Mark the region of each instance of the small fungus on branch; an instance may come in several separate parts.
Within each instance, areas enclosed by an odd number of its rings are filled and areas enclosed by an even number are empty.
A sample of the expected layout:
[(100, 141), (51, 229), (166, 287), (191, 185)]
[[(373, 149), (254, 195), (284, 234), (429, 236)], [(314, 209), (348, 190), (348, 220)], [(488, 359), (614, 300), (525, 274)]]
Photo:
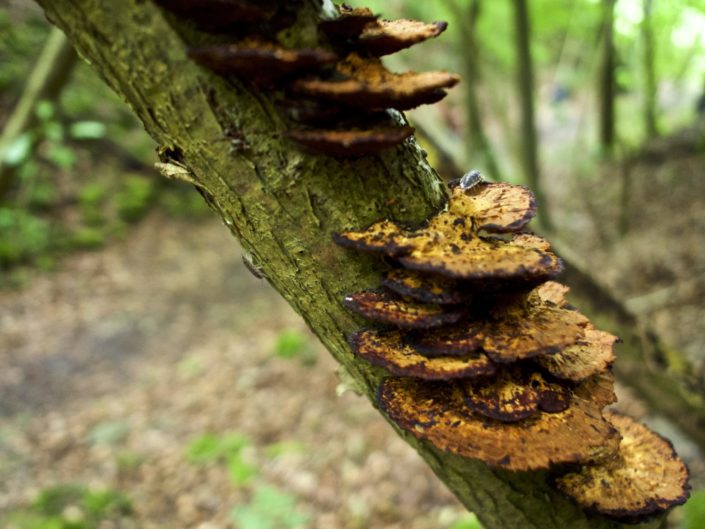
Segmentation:
[(453, 87), (460, 81), (457, 75), (444, 72), (424, 72), (420, 73), (410, 72), (399, 74), (388, 71), (377, 58), (366, 59), (352, 53), (336, 66), (337, 77), (329, 80), (316, 78), (302, 79), (293, 83), (293, 90), (302, 95), (332, 101), (349, 106), (364, 108), (369, 110), (391, 108), (406, 110), (425, 104), (434, 103), (445, 97), (446, 93), (444, 89)]
[(359, 50), (374, 56), (381, 56), (395, 53), (413, 45), (438, 36), (447, 28), (447, 22), (440, 22), (426, 23), (414, 20), (402, 19), (398, 20), (380, 20), (366, 24), (354, 46)]
[(574, 345), (568, 347), (556, 354), (537, 357), (533, 360), (557, 378), (579, 382), (595, 374), (608, 371), (615, 360), (613, 348), (618, 338), (612, 334), (596, 329), (590, 324), (583, 335)]
[(326, 130), (316, 129), (287, 131), (286, 135), (309, 151), (339, 157), (353, 157), (373, 154), (400, 144), (414, 133), (414, 128), (406, 126), (398, 127), (382, 127), (365, 130)]
[(388, 417), (402, 429), (421, 439), (428, 441), (441, 450), (485, 462), (490, 466), (519, 471), (545, 469), (553, 465), (600, 460), (613, 454), (618, 450), (619, 434), (602, 416), (599, 405), (591, 401), (589, 396), (577, 391), (568, 409), (559, 413), (541, 413), (513, 424), (496, 421), (476, 414), (466, 406), (459, 388), (443, 383), (435, 383), (408, 378), (386, 378), (378, 389), (378, 404)]
[(685, 503), (689, 496), (688, 469), (675, 453), (670, 442), (629, 417), (611, 413), (606, 417), (616, 428), (623, 438), (616, 456), (599, 462), (594, 465), (585, 465), (578, 471), (555, 479), (558, 489), (573, 499), (586, 511), (601, 514), (626, 523), (638, 523), (665, 512), (674, 506)]
[(459, 308), (449, 308), (438, 305), (421, 303), (407, 300), (387, 291), (381, 290), (371, 290), (351, 294), (346, 296), (343, 303), (345, 307), (374, 321), (403, 328), (414, 329), (427, 329), (455, 323), (467, 314), (466, 310)]
[(359, 356), (372, 364), (385, 368), (394, 375), (415, 377), (428, 380), (449, 380), (453, 379), (475, 377), (495, 373), (496, 367), (483, 352), (474, 352), (460, 357), (445, 357), (429, 358), (422, 355), (404, 342), (401, 331), (387, 331), (363, 330), (355, 333), (349, 339), (352, 350)]
[(468, 189), (464, 189), (459, 185), (453, 187), (451, 199), (449, 203), (449, 211), (454, 214), (471, 217), (475, 225), (476, 230), (498, 233), (517, 232), (524, 228), (536, 213), (536, 202), (533, 194), (527, 187), (505, 183), (492, 183), (482, 182)]
[(548, 243), (537, 237), (518, 234), (509, 240), (481, 237), (474, 233), (466, 218), (447, 212), (442, 212), (430, 219), (424, 227), (415, 231), (407, 231), (391, 221), (385, 220), (374, 224), (366, 230), (345, 232), (334, 235), (335, 241), (341, 245), (359, 250), (379, 253), (398, 259), (404, 267), (425, 272), (431, 272), (452, 278), (476, 281), (490, 279), (504, 280), (511, 279), (533, 282), (539, 282), (553, 277), (562, 271), (562, 263), (548, 248)]

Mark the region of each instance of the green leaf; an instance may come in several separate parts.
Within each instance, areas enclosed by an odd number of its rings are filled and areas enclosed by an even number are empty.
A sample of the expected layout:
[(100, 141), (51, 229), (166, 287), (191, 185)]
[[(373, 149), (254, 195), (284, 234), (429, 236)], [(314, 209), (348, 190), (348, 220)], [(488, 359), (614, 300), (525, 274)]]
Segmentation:
[(238, 453), (227, 458), (227, 465), (229, 478), (233, 485), (240, 487), (247, 485), (258, 473), (258, 469), (254, 466), (244, 461), (241, 454)]
[(40, 121), (47, 121), (53, 117), (54, 113), (54, 105), (49, 101), (44, 100), (38, 102), (35, 108), (35, 114)]
[(222, 436), (218, 436), (210, 433), (206, 433), (197, 438), (190, 443), (186, 450), (187, 458), (193, 463), (206, 463), (219, 460), (228, 460), (232, 457), (238, 456), (243, 448), (251, 444), (249, 439), (245, 435), (234, 433), (229, 433)]
[(48, 122), (43, 129), (43, 135), (49, 140), (56, 143), (61, 143), (64, 139), (64, 129), (61, 123), (57, 122)]
[(2, 154), (2, 161), (9, 166), (18, 166), (27, 160), (32, 150), (32, 139), (30, 133), (23, 133), (16, 138), (7, 146)]
[(81, 122), (76, 122), (70, 125), (69, 130), (69, 135), (75, 139), (98, 139), (104, 137), (107, 132), (107, 128), (105, 124), (97, 121), (79, 121)]
[(231, 512), (231, 517), (239, 529), (297, 529), (305, 527), (308, 522), (308, 516), (296, 510), (296, 500), (294, 496), (269, 486), (264, 486), (257, 489), (253, 498), (249, 505), (235, 507)]
[(47, 154), (48, 158), (57, 166), (62, 169), (70, 169), (75, 164), (76, 156), (73, 150), (67, 146), (59, 145), (53, 145)]

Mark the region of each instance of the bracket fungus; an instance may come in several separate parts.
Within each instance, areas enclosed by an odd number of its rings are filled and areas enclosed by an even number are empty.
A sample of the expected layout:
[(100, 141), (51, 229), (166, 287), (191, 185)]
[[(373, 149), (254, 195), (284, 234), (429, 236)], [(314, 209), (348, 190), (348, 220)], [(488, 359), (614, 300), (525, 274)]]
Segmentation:
[(575, 343), (556, 354), (537, 357), (535, 361), (555, 377), (576, 382), (581, 381), (595, 374), (608, 371), (616, 359), (613, 350), (618, 338), (610, 333), (598, 330), (590, 325), (585, 331), (584, 336)]
[(398, 145), (413, 134), (415, 128), (407, 126), (399, 126), (397, 127), (383, 127), (364, 130), (334, 130), (312, 129), (291, 130), (286, 133), (287, 137), (302, 145), (308, 151), (340, 157), (356, 157), (375, 153)]
[(534, 195), (527, 187), (505, 183), (495, 183), (481, 182), (469, 188), (464, 188), (459, 185), (453, 187), (451, 199), (449, 203), (449, 211), (458, 215), (466, 215), (472, 218), (476, 225), (476, 229), (496, 233), (517, 232), (524, 228), (536, 213), (536, 203)]
[(438, 22), (426, 23), (414, 20), (404, 19), (397, 20), (377, 20), (364, 26), (358, 37), (356, 48), (375, 56), (381, 56), (391, 54), (437, 36), (446, 30), (447, 22)]
[(399, 327), (413, 329), (427, 329), (456, 323), (466, 314), (466, 310), (456, 307), (445, 307), (438, 305), (415, 302), (400, 297), (390, 292), (382, 290), (371, 290), (351, 294), (345, 297), (343, 304), (347, 308), (377, 322), (393, 325)]
[(386, 69), (379, 59), (371, 58), (363, 58), (355, 54), (351, 54), (336, 66), (336, 77), (332, 79), (309, 78), (296, 81), (293, 85), (294, 92), (305, 96), (332, 101), (340, 104), (367, 109), (379, 109), (394, 108), (398, 110), (408, 110), (423, 104), (434, 103), (445, 97), (446, 93), (444, 89), (454, 87), (459, 81), (459, 76), (445, 72), (408, 72), (400, 74), (393, 73)]
[(237, 43), (211, 45), (194, 48), (189, 51), (189, 56), (201, 65), (221, 74), (233, 74), (256, 83), (265, 83), (294, 74), (298, 74), (330, 65), (336, 62), (338, 58), (335, 53), (321, 48), (288, 49), (273, 43), (251, 38)]
[(578, 503), (585, 511), (602, 514), (623, 522), (639, 523), (649, 518), (663, 513), (674, 506), (685, 503), (689, 496), (688, 473), (687, 467), (676, 455), (670, 442), (628, 417), (612, 413), (606, 416), (623, 437), (617, 454), (594, 465), (585, 465), (577, 471), (562, 476), (556, 479), (557, 488)]
[(351, 335), (349, 342), (353, 351), (359, 356), (374, 365), (383, 367), (393, 374), (400, 376), (407, 376), (430, 380), (447, 380), (489, 375), (496, 371), (496, 367), (484, 353), (477, 351), (463, 356), (430, 358), (420, 354), (412, 347), (405, 343), (401, 331), (389, 331), (361, 330)]
[(439, 449), (462, 456), (483, 461), (490, 466), (519, 471), (545, 469), (553, 465), (594, 461), (607, 457), (617, 451), (620, 438), (618, 433), (602, 416), (600, 407), (581, 394), (575, 393), (570, 406), (565, 411), (557, 413), (541, 413), (517, 422), (509, 423), (493, 420), (475, 413), (466, 406), (461, 391), (457, 386), (408, 378), (387, 378), (380, 385), (377, 398), (379, 406), (397, 426), (419, 438), (430, 442)]

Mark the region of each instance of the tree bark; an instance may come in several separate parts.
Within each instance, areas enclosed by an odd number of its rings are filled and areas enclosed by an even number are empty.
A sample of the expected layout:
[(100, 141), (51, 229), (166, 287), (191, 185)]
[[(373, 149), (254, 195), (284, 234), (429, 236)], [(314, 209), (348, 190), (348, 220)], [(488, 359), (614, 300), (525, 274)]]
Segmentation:
[(544, 230), (553, 231), (547, 200), (542, 188), (543, 184), (540, 177), (537, 134), (535, 122), (534, 91), (534, 82), (533, 65), (530, 46), (530, 19), (526, 0), (514, 0), (515, 30), (515, 47), (517, 55), (517, 73), (516, 86), (520, 103), (521, 121), (521, 159), (525, 180), (535, 193), (537, 201), (540, 206), (537, 218)]
[[(413, 141), (384, 154), (347, 161), (305, 154), (281, 138), (288, 125), (277, 110), (272, 95), (250, 89), (234, 79), (226, 79), (207, 73), (187, 58), (184, 41), (199, 38), (184, 26), (171, 27), (172, 19), (145, 0), (38, 0), (51, 20), (65, 30), (81, 54), (129, 104), (161, 147), (162, 156), (184, 165), (207, 200), (241, 242), (243, 248), (263, 274), (304, 319), (372, 402), (383, 372), (353, 357), (345, 338), (362, 324), (340, 306), (345, 293), (377, 284), (384, 265), (379, 260), (343, 250), (331, 242), (331, 233), (346, 228), (364, 226), (384, 216), (417, 223), (444, 204), (445, 190)], [(446, 454), (404, 432), (399, 432), (422, 456), (468, 508), (475, 512), (487, 529), (613, 529), (627, 527), (598, 517), (589, 517), (550, 488), (545, 473), (514, 473), (488, 469), (483, 463)], [(319, 6), (309, 0), (289, 35), (300, 42), (314, 38), (313, 26)], [(225, 133), (236, 129), (250, 147), (244, 151), (230, 144)], [(641, 527), (656, 528), (658, 521)]]
[(598, 79), (599, 142), (602, 157), (609, 159), (613, 154), (616, 134), (615, 133), (615, 56), (613, 32), (615, 0), (603, 0), (602, 41), (602, 47)]

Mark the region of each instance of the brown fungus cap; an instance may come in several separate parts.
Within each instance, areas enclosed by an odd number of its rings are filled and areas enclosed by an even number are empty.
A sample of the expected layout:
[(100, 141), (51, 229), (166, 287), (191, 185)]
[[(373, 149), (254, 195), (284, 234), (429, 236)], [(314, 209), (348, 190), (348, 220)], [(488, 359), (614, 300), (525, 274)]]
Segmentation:
[(467, 302), (471, 299), (471, 295), (463, 291), (461, 286), (457, 281), (440, 276), (403, 269), (394, 269), (385, 273), (382, 279), (382, 285), (392, 290), (400, 295), (409, 297), (426, 303), (447, 304), (458, 304)]
[(579, 382), (595, 374), (608, 371), (615, 360), (614, 345), (619, 338), (609, 333), (598, 330), (590, 325), (585, 331), (584, 336), (575, 344), (554, 355), (541, 356), (534, 359), (537, 363), (557, 378)]
[(286, 49), (276, 44), (255, 39), (248, 39), (236, 44), (214, 45), (192, 48), (189, 52), (190, 57), (203, 66), (221, 74), (232, 74), (256, 83), (266, 83), (290, 75), (320, 68), (335, 63), (338, 55), (330, 51), (319, 48), (293, 49)]
[(439, 22), (427, 23), (406, 19), (398, 20), (381, 20), (365, 25), (355, 45), (357, 49), (375, 56), (381, 56), (391, 54), (431, 38), (438, 37), (447, 27), (447, 22)]
[(490, 466), (516, 471), (545, 469), (552, 465), (590, 461), (607, 457), (618, 450), (619, 434), (602, 416), (599, 406), (590, 401), (576, 396), (568, 409), (559, 413), (541, 413), (518, 422), (505, 423), (487, 418), (472, 412), (465, 404), (460, 389), (451, 385), (406, 378), (386, 378), (379, 387), (377, 399), (380, 407), (399, 427), (447, 452), (483, 461)]
[(293, 130), (286, 133), (288, 137), (298, 143), (311, 152), (338, 157), (353, 157), (373, 154), (400, 144), (414, 133), (414, 128), (407, 126), (399, 127), (383, 127), (364, 130), (324, 130), (320, 129), (310, 130)]
[(414, 329), (427, 329), (455, 323), (468, 313), (462, 308), (449, 309), (438, 305), (421, 303), (402, 298), (392, 292), (381, 290), (370, 290), (354, 293), (346, 296), (343, 303), (345, 307), (365, 317), (374, 321), (403, 328)]
[(516, 232), (524, 228), (536, 213), (536, 202), (533, 194), (527, 187), (505, 183), (494, 183), (482, 182), (468, 189), (464, 189), (459, 185), (453, 187), (452, 193), (449, 203), (449, 211), (458, 215), (472, 218), (476, 229), (490, 232), (501, 233)]
[(425, 226), (415, 231), (407, 231), (391, 221), (386, 220), (375, 223), (366, 230), (345, 232), (333, 236), (338, 244), (359, 250), (379, 253), (398, 259), (405, 268), (438, 274), (451, 278), (476, 281), (495, 280), (510, 280), (530, 283), (549, 279), (562, 271), (562, 264), (559, 258), (548, 250), (548, 244), (539, 237), (520, 234), (509, 240), (481, 237), (474, 233), (467, 218), (444, 211), (429, 220)]
[(556, 480), (557, 487), (565, 494), (572, 498), (586, 511), (601, 514), (625, 522), (637, 523), (656, 515), (662, 514), (673, 506), (683, 504), (689, 496), (688, 471), (685, 465), (678, 457), (669, 441), (628, 417), (610, 413), (606, 417), (617, 429), (623, 438), (617, 455), (595, 465), (585, 465), (578, 472), (566, 474)]
[(435, 103), (447, 95), (444, 89), (455, 86), (459, 81), (458, 75), (443, 72), (426, 72), (420, 73), (410, 72), (399, 74), (389, 72), (377, 58), (363, 59), (353, 53), (336, 67), (339, 79), (326, 80), (314, 78), (297, 80), (293, 85), (294, 91), (305, 96), (322, 99), (369, 110), (392, 108), (400, 110), (408, 110), (423, 104)]
[(358, 37), (365, 27), (369, 24), (377, 21), (378, 17), (368, 8), (363, 7), (357, 8), (353, 8), (342, 4), (339, 8), (340, 16), (334, 19), (322, 21), (319, 26), (331, 40), (343, 40)]
[(429, 380), (447, 380), (493, 374), (495, 370), (495, 366), (484, 354), (479, 352), (466, 355), (462, 357), (450, 357), (428, 358), (421, 355), (408, 345), (404, 343), (402, 335), (399, 331), (385, 331), (363, 330), (351, 335), (349, 342), (354, 352), (362, 358), (373, 364), (384, 368), (393, 374), (399, 376), (409, 376)]
[(544, 303), (527, 302), (526, 298), (521, 298), (512, 304), (503, 304), (493, 308), (486, 315), (469, 319), (449, 328), (443, 328), (412, 337), (408, 340), (416, 349), (427, 355), (449, 355), (464, 354), (477, 348), (484, 350), (493, 361), (500, 363), (509, 363), (542, 355), (555, 354), (576, 343), (585, 334), (584, 323), (579, 313)]

